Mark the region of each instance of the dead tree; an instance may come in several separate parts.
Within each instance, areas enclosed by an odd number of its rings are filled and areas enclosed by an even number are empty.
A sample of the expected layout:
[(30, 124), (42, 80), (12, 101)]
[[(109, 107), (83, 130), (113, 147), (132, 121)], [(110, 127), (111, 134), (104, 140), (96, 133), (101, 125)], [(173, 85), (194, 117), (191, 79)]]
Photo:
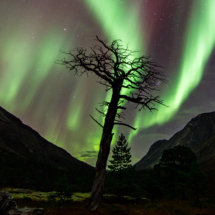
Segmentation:
[[(92, 119), (102, 127), (103, 131), (100, 143), (100, 148), (96, 164), (96, 173), (91, 192), (90, 202), (87, 209), (91, 211), (96, 211), (100, 209), (102, 203), (106, 166), (110, 149), (111, 142), (113, 134), (112, 131), (114, 125), (123, 125), (136, 130), (135, 128), (115, 118), (122, 118), (122, 113), (121, 111), (126, 109), (126, 107), (122, 105), (124, 101), (132, 102), (140, 106), (139, 110), (144, 109), (148, 109), (151, 111), (156, 110), (155, 105), (156, 103), (164, 105), (159, 96), (154, 96), (154, 91), (159, 90), (159, 83), (166, 82), (165, 76), (160, 70), (161, 67), (154, 62), (150, 61), (149, 57), (142, 56), (137, 58), (136, 55), (136, 51), (129, 50), (128, 47), (124, 48), (120, 44), (120, 40), (114, 40), (111, 45), (110, 45), (96, 37), (96, 41), (100, 43), (100, 46), (95, 45), (91, 50), (92, 52), (88, 55), (86, 49), (78, 47), (75, 52), (71, 51), (62, 53), (69, 55), (72, 59), (68, 60), (64, 59), (58, 63), (66, 66), (70, 71), (74, 71), (76, 75), (81, 75), (85, 73), (91, 72), (97, 75), (100, 79), (99, 83), (106, 86), (106, 90), (112, 89), (112, 96), (110, 101), (104, 101), (103, 104), (107, 106), (107, 112), (105, 112), (95, 109), (105, 117), (105, 121), (103, 125), (91, 116)], [(127, 88), (127, 95), (120, 93), (123, 88)]]

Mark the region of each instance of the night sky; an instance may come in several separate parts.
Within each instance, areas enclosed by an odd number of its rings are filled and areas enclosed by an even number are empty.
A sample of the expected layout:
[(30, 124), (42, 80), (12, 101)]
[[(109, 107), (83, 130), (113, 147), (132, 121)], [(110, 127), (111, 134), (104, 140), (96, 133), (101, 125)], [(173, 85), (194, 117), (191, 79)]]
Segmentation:
[(97, 77), (92, 74), (80, 76), (76, 76), (63, 66), (55, 63), (56, 60), (60, 60), (67, 56), (62, 54), (59, 50), (64, 51), (72, 50), (80, 46), (88, 49), (96, 44), (95, 39), (96, 35), (110, 44), (114, 39), (121, 39), (124, 46), (128, 45), (130, 49), (139, 51), (139, 55), (150, 55), (152, 60), (165, 67), (163, 71), (168, 77), (169, 84), (160, 84), (160, 89), (157, 93), (168, 107), (157, 106), (158, 110), (151, 113), (147, 110), (138, 111), (133, 104), (127, 103), (126, 118), (124, 122), (138, 128), (137, 131), (121, 126), (114, 126), (114, 133), (113, 146), (121, 132), (125, 135), (131, 149), (133, 164), (140, 160), (147, 152), (151, 144), (160, 139), (168, 139), (174, 134), (182, 129), (190, 119), (201, 113), (215, 111), (215, 49), (215, 0), (0, 0), (0, 106), (21, 119), (23, 123), (28, 125), (49, 141), (65, 149), (73, 156), (91, 165), (95, 166), (102, 130), (88, 115), (91, 115), (102, 124), (103, 119), (94, 108), (102, 109), (99, 103), (110, 98), (110, 93), (106, 93), (105, 87), (97, 83)]

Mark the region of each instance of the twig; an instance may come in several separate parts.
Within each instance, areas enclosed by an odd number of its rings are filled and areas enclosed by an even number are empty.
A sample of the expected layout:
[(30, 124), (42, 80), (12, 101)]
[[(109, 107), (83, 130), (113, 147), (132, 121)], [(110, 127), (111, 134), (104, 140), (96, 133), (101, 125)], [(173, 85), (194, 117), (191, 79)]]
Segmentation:
[(114, 125), (123, 125), (129, 127), (134, 130), (136, 130), (136, 128), (134, 128), (131, 126), (127, 124), (121, 123), (114, 123)]
[(103, 126), (96, 120), (90, 115), (91, 118), (98, 124), (103, 128)]

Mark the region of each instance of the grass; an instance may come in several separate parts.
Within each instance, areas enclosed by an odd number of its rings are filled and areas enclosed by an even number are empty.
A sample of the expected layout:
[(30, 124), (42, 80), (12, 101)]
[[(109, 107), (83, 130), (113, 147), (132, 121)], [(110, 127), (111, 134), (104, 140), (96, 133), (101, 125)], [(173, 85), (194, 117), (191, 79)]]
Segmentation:
[(153, 204), (148, 200), (141, 199), (138, 203), (134, 200), (130, 199), (125, 199), (125, 198), (120, 201), (116, 198), (112, 196), (111, 197), (105, 196), (103, 200), (102, 209), (98, 212), (90, 212), (86, 210), (90, 198), (87, 198), (82, 201), (75, 201), (66, 203), (60, 207), (53, 205), (46, 206), (46, 201), (34, 201), (27, 198), (25, 199), (20, 199), (16, 200), (18, 207), (40, 207), (45, 208), (45, 215), (105, 215), (124, 215), (181, 215), (215, 215), (215, 205), (211, 204), (211, 205), (206, 202), (201, 204), (201, 206), (196, 206), (192, 202), (180, 201), (161, 201), (157, 203)]

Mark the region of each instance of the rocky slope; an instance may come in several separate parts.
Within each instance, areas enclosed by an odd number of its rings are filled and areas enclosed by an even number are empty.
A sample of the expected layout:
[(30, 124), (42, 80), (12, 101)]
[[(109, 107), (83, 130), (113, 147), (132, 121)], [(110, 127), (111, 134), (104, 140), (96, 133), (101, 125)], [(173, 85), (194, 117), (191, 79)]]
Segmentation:
[[(35, 188), (49, 190), (53, 187), (53, 183), (63, 174), (66, 174), (75, 184), (78, 180), (83, 184), (88, 183), (90, 188), (95, 172), (95, 168), (73, 157), (63, 149), (53, 144), (46, 140), (30, 127), (22, 123), (21, 120), (0, 107), (0, 182), (0, 186), (20, 186), (23, 188)], [(41, 182), (44, 182), (45, 186), (40, 186)]]
[(208, 172), (215, 173), (215, 167), (214, 169), (215, 161), (215, 112), (210, 113), (205, 113), (201, 114), (194, 118), (180, 131), (174, 135), (168, 140), (160, 140), (154, 143), (150, 148), (148, 152), (139, 162), (135, 164), (136, 166), (136, 170), (148, 169), (153, 167), (154, 165), (158, 163), (162, 155), (163, 150), (172, 148), (177, 145), (180, 145), (190, 147), (192, 151), (197, 155), (197, 161), (204, 171)]

